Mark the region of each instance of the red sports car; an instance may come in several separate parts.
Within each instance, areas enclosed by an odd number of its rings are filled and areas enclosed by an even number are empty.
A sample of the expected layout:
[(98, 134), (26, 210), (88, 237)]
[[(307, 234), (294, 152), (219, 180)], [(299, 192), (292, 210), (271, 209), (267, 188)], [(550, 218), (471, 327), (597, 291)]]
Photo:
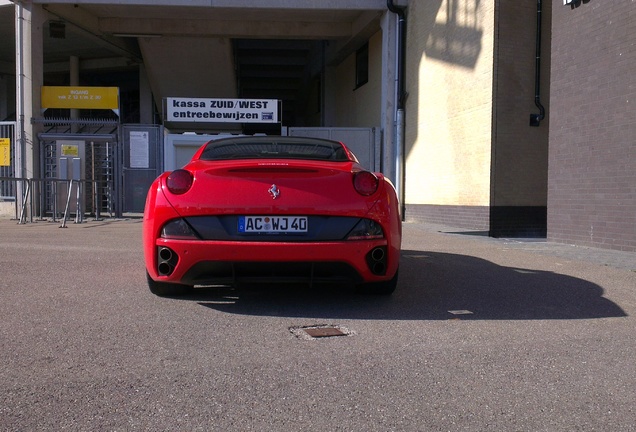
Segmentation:
[(151, 291), (161, 297), (183, 294), (196, 285), (233, 285), (239, 283), (285, 282), (302, 283), (343, 282), (355, 284), (361, 291), (383, 294), (393, 293), (397, 283), (402, 231), (398, 200), (393, 185), (381, 174), (365, 170), (351, 151), (341, 142), (311, 138), (268, 136), (240, 136), (211, 141), (201, 147), (184, 168), (163, 174), (154, 181), (147, 196), (143, 224), (143, 241), (148, 284)]

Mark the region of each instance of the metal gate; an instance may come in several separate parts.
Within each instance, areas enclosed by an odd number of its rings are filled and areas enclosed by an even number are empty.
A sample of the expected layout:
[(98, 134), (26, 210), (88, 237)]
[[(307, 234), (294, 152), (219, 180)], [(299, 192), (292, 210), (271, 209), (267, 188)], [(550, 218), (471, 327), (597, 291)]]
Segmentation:
[(123, 184), (123, 212), (128, 213), (143, 213), (146, 196), (151, 184), (162, 171), (163, 149), (162, 140), (163, 134), (161, 126), (153, 125), (133, 125), (129, 124), (122, 126), (123, 157), (122, 162)]
[(121, 159), (119, 141), (119, 124), (117, 120), (105, 119), (97, 120), (91, 119), (77, 120), (61, 119), (57, 120), (45, 119), (44, 123), (47, 131), (38, 135), (41, 153), (41, 171), (39, 179), (32, 179), (34, 191), (40, 215), (57, 217), (70, 206), (71, 213), (82, 215), (88, 213), (98, 217), (103, 214), (113, 216), (121, 216), (121, 177), (119, 168)]
[[(15, 163), (14, 159), (16, 142), (16, 122), (4, 122), (0, 122), (0, 139), (3, 139), (4, 143), (6, 138), (9, 144), (8, 147), (2, 146), (0, 148), (0, 171), (0, 178), (15, 178)], [(0, 201), (14, 201), (16, 198), (16, 183), (13, 181), (0, 181)], [(3, 163), (6, 156), (5, 152), (8, 152), (8, 164)]]

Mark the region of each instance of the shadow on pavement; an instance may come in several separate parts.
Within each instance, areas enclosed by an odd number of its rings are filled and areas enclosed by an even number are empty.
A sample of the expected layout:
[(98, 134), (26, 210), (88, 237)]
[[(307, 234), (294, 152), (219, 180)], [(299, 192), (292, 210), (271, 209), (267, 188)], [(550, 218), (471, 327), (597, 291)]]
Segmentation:
[(402, 250), (400, 278), (396, 292), (391, 296), (358, 295), (346, 287), (267, 286), (244, 288), (238, 290), (207, 288), (198, 289), (184, 300), (196, 301), (203, 306), (223, 312), (243, 315), (345, 319), (411, 320), (443, 320), (457, 318), (464, 320), (509, 320), (584, 319), (628, 316), (618, 305), (603, 297), (603, 288), (584, 280), (551, 272), (501, 266), (480, 258), (455, 254)]

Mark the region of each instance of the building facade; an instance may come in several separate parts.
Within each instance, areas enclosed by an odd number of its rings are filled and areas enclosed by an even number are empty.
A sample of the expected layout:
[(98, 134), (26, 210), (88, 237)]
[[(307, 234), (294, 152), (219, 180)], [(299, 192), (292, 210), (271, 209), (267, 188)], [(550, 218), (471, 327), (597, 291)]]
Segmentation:
[[(4, 119), (18, 121), (20, 161), (15, 176), (37, 177), (40, 172), (42, 122), (30, 120), (41, 116), (40, 87), (51, 85), (103, 85), (120, 87), (124, 122), (168, 127), (177, 133), (193, 130), (193, 125), (165, 125), (160, 102), (167, 97), (269, 98), (283, 100), (283, 127), (371, 128), (381, 136), (376, 166), (395, 182), (402, 198), (405, 220), (431, 222), (484, 231), (495, 237), (521, 236), (546, 237), (552, 241), (636, 252), (636, 83), (632, 72), (636, 66), (636, 9), (632, 0), (573, 0), (566, 6), (562, 0), (485, 1), (475, 0), (402, 0), (280, 1), (276, 2), (230, 1), (154, 2), (139, 0), (129, 2), (38, 0), (6, 2), (0, 6), (0, 20), (8, 29), (13, 49), (0, 45), (0, 113)], [(279, 133), (281, 129), (223, 128), (208, 125), (194, 132)]]
[(538, 77), (544, 85), (540, 90), (544, 106), (548, 107), (549, 86), (550, 44), (542, 44), (539, 77), (536, 68), (537, 29), (542, 41), (550, 41), (550, 3), (543, 5), (541, 25), (537, 26), (537, 2), (468, 2), (452, 5), (448, 4), (435, 11), (420, 3), (410, 5), (410, 21), (425, 24), (410, 26), (408, 70), (412, 72), (408, 85), (407, 127), (407, 213), (416, 219), (429, 220), (488, 231), (492, 236), (545, 236), (547, 195), (547, 156), (549, 121), (546, 117), (536, 126), (530, 126), (528, 117), (539, 109), (535, 106), (535, 89)]

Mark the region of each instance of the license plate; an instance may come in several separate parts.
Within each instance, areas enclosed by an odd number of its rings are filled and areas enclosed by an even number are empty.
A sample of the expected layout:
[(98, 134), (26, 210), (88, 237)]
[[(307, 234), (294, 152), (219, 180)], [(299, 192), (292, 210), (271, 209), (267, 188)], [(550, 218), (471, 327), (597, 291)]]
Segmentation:
[(238, 219), (238, 233), (303, 233), (308, 231), (308, 220), (306, 216), (240, 216)]

